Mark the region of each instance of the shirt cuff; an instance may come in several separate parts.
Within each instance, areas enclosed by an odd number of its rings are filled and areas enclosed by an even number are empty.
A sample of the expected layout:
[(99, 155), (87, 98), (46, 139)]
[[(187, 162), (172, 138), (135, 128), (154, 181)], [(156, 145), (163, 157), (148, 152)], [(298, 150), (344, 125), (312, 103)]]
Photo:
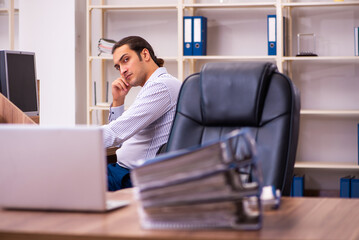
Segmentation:
[(120, 105), (122, 106), (114, 107), (110, 107), (109, 118), (109, 122), (110, 122), (117, 119), (119, 117), (123, 114), (124, 110), (124, 105)]

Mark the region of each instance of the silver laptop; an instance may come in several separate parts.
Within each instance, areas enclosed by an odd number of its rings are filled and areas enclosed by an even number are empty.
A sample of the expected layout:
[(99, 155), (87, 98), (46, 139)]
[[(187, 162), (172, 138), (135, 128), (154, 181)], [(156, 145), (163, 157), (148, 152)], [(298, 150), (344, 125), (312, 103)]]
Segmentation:
[(32, 209), (78, 211), (106, 211), (128, 205), (128, 201), (106, 201), (107, 186), (105, 149), (103, 145), (103, 135), (101, 127), (75, 126), (71, 127), (0, 124), (0, 207), (14, 209)]

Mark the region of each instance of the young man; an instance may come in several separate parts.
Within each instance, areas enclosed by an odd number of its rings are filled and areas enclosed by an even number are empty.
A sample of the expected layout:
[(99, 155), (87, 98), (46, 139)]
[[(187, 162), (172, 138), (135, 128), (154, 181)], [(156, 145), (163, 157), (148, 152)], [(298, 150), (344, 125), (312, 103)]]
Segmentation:
[[(114, 66), (120, 73), (120, 77), (115, 80), (112, 84), (112, 88), (113, 102), (110, 109), (109, 124), (104, 126), (104, 139), (106, 147), (117, 146), (121, 146), (116, 152), (118, 163), (108, 165), (108, 182), (109, 190), (112, 191), (132, 186), (129, 175), (129, 170), (135, 167), (137, 160), (149, 159), (155, 156), (161, 145), (167, 142), (176, 107), (179, 90), (180, 90), (181, 82), (169, 74), (163, 66), (163, 60), (156, 57), (150, 44), (142, 38), (137, 36), (131, 36), (123, 39), (116, 43), (112, 50)], [(124, 112), (124, 101), (126, 96), (133, 86), (141, 86), (142, 88), (138, 94), (133, 104)]]

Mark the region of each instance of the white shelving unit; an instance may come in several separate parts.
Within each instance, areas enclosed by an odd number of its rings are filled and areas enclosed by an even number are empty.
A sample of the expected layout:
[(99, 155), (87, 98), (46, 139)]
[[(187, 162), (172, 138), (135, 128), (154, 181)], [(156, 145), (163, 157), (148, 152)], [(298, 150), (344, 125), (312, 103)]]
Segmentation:
[[(282, 3), (282, 8), (289, 22), (289, 56), (284, 56), (283, 60), (287, 67), (287, 73), (301, 91), (302, 105), (301, 116), (301, 125), (298, 152), (295, 167), (295, 173), (300, 175), (305, 174), (306, 186), (311, 190), (319, 190), (319, 194), (326, 191), (336, 192), (333, 196), (339, 196), (340, 178), (348, 174), (359, 176), (358, 155), (358, 138), (359, 108), (356, 97), (359, 85), (356, 84), (358, 76), (355, 72), (359, 71), (359, 58), (354, 55), (354, 27), (359, 25), (359, 15), (355, 14), (359, 9), (359, 1), (345, 1), (341, 2), (327, 1), (300, 1), (292, 2), (288, 1)], [(318, 51), (318, 57), (296, 57), (294, 53), (295, 35), (294, 28), (299, 33), (300, 28), (305, 29), (310, 33), (316, 26), (315, 21), (320, 23), (326, 31), (339, 32), (334, 40), (333, 34), (318, 33), (316, 44), (320, 43)], [(335, 44), (341, 51), (332, 50)], [(317, 76), (311, 78), (311, 74)], [(332, 28), (327, 26), (333, 24)]]
[(6, 14), (8, 18), (8, 44), (7, 49), (12, 50), (14, 50), (15, 46), (15, 14), (16, 14), (20, 11), (17, 9), (15, 9), (15, 0), (9, 0), (5, 3), (7, 3), (5, 7), (0, 8), (0, 14)]
[[(335, 2), (331, 0), (284, 0), (252, 1), (234, 0), (230, 1), (212, 0), (191, 0), (153, 1), (146, 1), (131, 3), (108, 4), (103, 0), (87, 0), (87, 24), (88, 34), (87, 39), (88, 93), (88, 123), (93, 124), (92, 113), (95, 109), (104, 111), (108, 109), (109, 104), (104, 97), (107, 82), (112, 80), (106, 78), (107, 69), (106, 62), (112, 62), (112, 56), (98, 56), (93, 50), (97, 45), (98, 39), (93, 39), (92, 34), (92, 13), (95, 9), (101, 13), (96, 23), (100, 25), (101, 37), (110, 38), (107, 26), (106, 13), (110, 11), (113, 14), (133, 13), (129, 20), (140, 17), (144, 13), (154, 11), (158, 14), (169, 11), (173, 28), (178, 27), (170, 33), (163, 31), (161, 35), (165, 36), (177, 35), (170, 44), (176, 51), (164, 51), (158, 56), (175, 66), (172, 74), (182, 81), (190, 74), (198, 72), (204, 63), (212, 61), (268, 61), (276, 63), (279, 71), (288, 75), (301, 91), (302, 104), (300, 137), (297, 158), (296, 169), (300, 172), (308, 170), (328, 170), (333, 171), (343, 169), (357, 173), (358, 163), (357, 123), (359, 122), (359, 97), (355, 97), (359, 87), (356, 83), (359, 77), (354, 73), (359, 73), (359, 57), (355, 56), (353, 52), (354, 26), (359, 26), (359, 15), (354, 13), (359, 11), (359, 1), (351, 1)], [(183, 17), (189, 15), (202, 15), (208, 17), (208, 44), (206, 56), (183, 56)], [(296, 34), (302, 31), (316, 33), (319, 23), (326, 27), (331, 24), (333, 20), (333, 28), (329, 27), (327, 35), (321, 33), (317, 34), (318, 57), (295, 57), (296, 47)], [(267, 21), (266, 16), (270, 14), (277, 14), (277, 56), (267, 56)], [(99, 66), (100, 76), (99, 80), (102, 84), (102, 99), (97, 105), (93, 105), (93, 65), (95, 61)], [(226, 42), (228, 32), (232, 32), (238, 43)], [(227, 45), (234, 51), (223, 51), (223, 45)], [(283, 15), (285, 18), (286, 34), (283, 30)], [(340, 30), (340, 36), (335, 36), (335, 40), (332, 34)], [(160, 37), (157, 41), (163, 42), (167, 41)], [(107, 113), (104, 113), (103, 124), (106, 120)], [(340, 27), (335, 21), (339, 22), (344, 21)], [(282, 54), (285, 45), (286, 55)], [(233, 30), (237, 26), (239, 33)], [(252, 38), (243, 38), (255, 34)], [(340, 140), (334, 139), (340, 134)], [(258, 40), (252, 43), (253, 38)], [(283, 43), (284, 33), (286, 38)], [(324, 139), (319, 139), (322, 134)], [(162, 51), (157, 47), (156, 51)], [(348, 28), (352, 28), (352, 33)], [(149, 42), (153, 45), (153, 40)]]
[[(352, 106), (347, 107), (342, 103), (339, 109), (337, 105), (335, 108), (325, 107), (325, 109), (308, 107), (309, 104), (302, 104), (301, 116), (307, 120), (302, 122), (305, 124), (311, 121), (333, 122), (337, 122), (338, 126), (352, 122), (352, 137), (349, 141), (355, 146), (349, 159), (343, 162), (343, 159), (337, 159), (337, 161), (322, 159), (310, 162), (311, 157), (307, 154), (298, 154), (296, 169), (342, 169), (353, 170), (353, 174), (358, 173), (358, 156), (357, 131), (355, 122), (359, 122), (359, 106), (355, 108)], [(329, 52), (321, 54), (317, 57), (295, 57), (291, 51), (289, 56), (284, 56), (282, 60), (288, 64), (288, 74), (295, 83), (297, 79), (293, 72), (293, 64), (311, 64), (312, 66), (321, 65), (316, 68), (319, 69), (323, 66), (335, 67), (337, 64), (344, 65), (355, 65), (354, 68), (359, 69), (359, 58), (354, 55), (354, 50), (352, 55), (343, 56), (333, 55)], [(344, 11), (350, 14), (349, 8), (355, 8), (359, 12), (359, 1), (354, 1), (334, 2), (329, 1), (315, 2), (288, 2), (282, 3), (283, 12), (286, 12), (290, 22), (293, 22), (297, 19), (292, 19), (292, 11), (303, 8), (305, 12), (308, 8), (319, 10), (323, 9), (323, 12)], [(340, 88), (345, 86), (340, 86), (341, 79), (339, 73), (336, 80), (338, 83), (338, 95), (333, 95), (332, 98), (338, 98), (340, 102), (344, 98), (353, 98), (350, 94), (345, 96), (340, 92)], [(328, 146), (327, 152), (336, 151), (343, 151), (348, 142), (342, 142), (342, 145), (337, 145), (335, 149), (331, 148), (334, 146)], [(307, 94), (303, 91), (308, 91), (308, 89), (301, 89), (303, 99)], [(359, 23), (359, 19), (353, 19), (353, 22)], [(303, 137), (300, 144), (305, 145), (309, 143), (303, 143)], [(306, 159), (300, 158), (300, 155), (308, 157)], [(293, 44), (295, 40), (291, 40), (289, 44)], [(351, 42), (345, 43), (351, 47)], [(332, 31), (335, 29), (327, 29), (327, 31)], [(329, 13), (324, 17), (334, 14)], [(354, 39), (354, 33), (350, 36)], [(317, 142), (311, 143), (315, 146)], [(319, 91), (322, 89), (312, 89)], [(329, 19), (320, 19), (324, 21)], [(327, 99), (329, 102), (333, 99)], [(353, 78), (352, 82), (356, 82)], [(318, 98), (322, 97), (318, 94)], [(303, 131), (301, 135), (304, 136)], [(309, 128), (304, 130), (308, 131)], [(351, 141), (354, 140), (355, 144)], [(298, 150), (304, 150), (300, 148)], [(326, 100), (323, 98), (322, 101)]]

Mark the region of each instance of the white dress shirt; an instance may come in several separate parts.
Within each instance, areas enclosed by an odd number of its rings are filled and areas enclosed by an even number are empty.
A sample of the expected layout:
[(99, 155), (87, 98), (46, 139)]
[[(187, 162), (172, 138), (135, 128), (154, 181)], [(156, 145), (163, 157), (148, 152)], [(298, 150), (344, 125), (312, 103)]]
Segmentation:
[(138, 94), (133, 104), (124, 112), (124, 105), (117, 107), (111, 107), (109, 118), (110, 123), (103, 126), (104, 130), (104, 142), (106, 147), (117, 146), (122, 145), (116, 152), (118, 164), (123, 167), (131, 169), (135, 167), (138, 160), (154, 158), (158, 150), (163, 144), (167, 142), (174, 116), (179, 92), (181, 86), (181, 82), (169, 74), (165, 68), (161, 67), (156, 70), (146, 82)]

